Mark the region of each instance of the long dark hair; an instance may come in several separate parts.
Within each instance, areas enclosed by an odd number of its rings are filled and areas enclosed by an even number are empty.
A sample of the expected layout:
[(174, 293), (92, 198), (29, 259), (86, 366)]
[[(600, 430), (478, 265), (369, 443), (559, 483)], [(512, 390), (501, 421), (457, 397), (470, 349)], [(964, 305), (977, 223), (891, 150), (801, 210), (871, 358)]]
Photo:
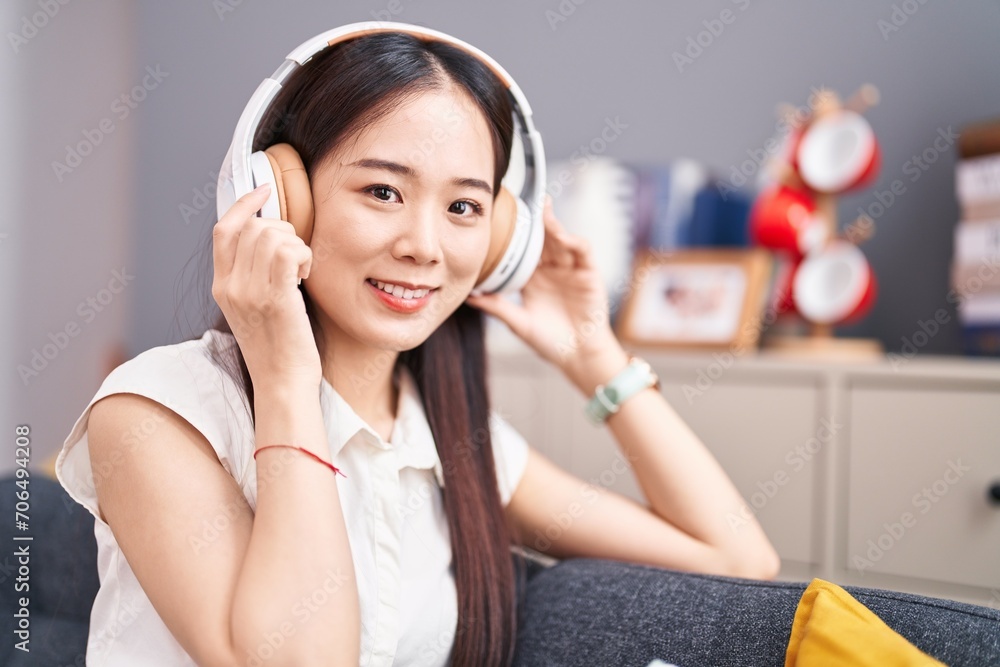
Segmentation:
[[(489, 426), (489, 401), (483, 313), (463, 302), (419, 347), (399, 353), (396, 364), (404, 364), (415, 378), (444, 472), (443, 504), (448, 520), (458, 603), (458, 620), (451, 655), (451, 664), (485, 666), (512, 664), (525, 568), (523, 556), (510, 547), (524, 543), (508, 523), (499, 494)], [(511, 102), (506, 88), (482, 61), (447, 43), (422, 40), (403, 33), (387, 32), (358, 37), (323, 50), (290, 76), (262, 120), (254, 143), (254, 151), (285, 141), (298, 151), (311, 178), (316, 167), (343, 141), (389, 113), (405, 96), (455, 83), (468, 93), (484, 114), (491, 130), (495, 161), (493, 189), (497, 193), (511, 154), (513, 127)], [(238, 345), (232, 345), (227, 356), (222, 348), (210, 352), (244, 392), (254, 421), (252, 380)], [(301, 284), (300, 288), (322, 359), (326, 358), (313, 303)], [(231, 335), (230, 326), (221, 312), (211, 328)]]

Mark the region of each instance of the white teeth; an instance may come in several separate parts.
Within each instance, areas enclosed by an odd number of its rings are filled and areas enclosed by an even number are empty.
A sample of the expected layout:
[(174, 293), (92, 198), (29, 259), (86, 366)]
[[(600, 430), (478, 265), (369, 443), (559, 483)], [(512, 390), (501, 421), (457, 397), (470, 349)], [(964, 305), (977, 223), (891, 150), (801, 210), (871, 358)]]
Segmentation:
[(384, 291), (397, 297), (405, 299), (420, 298), (426, 295), (429, 291), (428, 289), (420, 289), (414, 290), (391, 284), (369, 279), (368, 281)]

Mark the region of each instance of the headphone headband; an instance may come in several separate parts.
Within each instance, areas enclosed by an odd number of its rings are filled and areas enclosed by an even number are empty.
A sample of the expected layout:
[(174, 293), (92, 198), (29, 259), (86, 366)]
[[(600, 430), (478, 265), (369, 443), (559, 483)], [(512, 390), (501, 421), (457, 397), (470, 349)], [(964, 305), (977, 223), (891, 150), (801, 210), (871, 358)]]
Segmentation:
[(531, 116), (531, 109), (516, 83), (506, 70), (489, 55), (475, 47), (444, 33), (430, 29), (402, 23), (384, 22), (362, 22), (339, 27), (325, 32), (302, 44), (286, 56), (286, 60), (292, 60), (302, 65), (314, 55), (329, 46), (333, 46), (337, 43), (365, 35), (387, 32), (401, 32), (428, 41), (434, 40), (452, 44), (466, 51), (484, 62), (515, 96), (519, 105), (527, 116)]
[[(254, 139), (259, 125), (270, 105), (289, 76), (318, 53), (341, 42), (366, 35), (391, 32), (405, 33), (426, 41), (440, 41), (462, 49), (485, 64), (505, 86), (512, 97), (515, 129), (510, 161), (502, 182), (527, 208), (533, 225), (519, 226), (495, 275), (485, 280), (479, 291), (499, 291), (517, 275), (513, 283), (523, 285), (540, 256), (543, 233), (530, 227), (541, 226), (545, 189), (545, 159), (541, 138), (533, 123), (531, 109), (523, 93), (509, 73), (487, 54), (472, 45), (439, 31), (405, 23), (370, 21), (344, 25), (319, 34), (293, 49), (272, 75), (261, 82), (242, 112), (218, 177), (217, 200), (217, 214), (220, 219), (235, 201), (255, 187), (252, 157)], [(279, 218), (277, 195), (273, 193), (259, 213), (264, 217)]]

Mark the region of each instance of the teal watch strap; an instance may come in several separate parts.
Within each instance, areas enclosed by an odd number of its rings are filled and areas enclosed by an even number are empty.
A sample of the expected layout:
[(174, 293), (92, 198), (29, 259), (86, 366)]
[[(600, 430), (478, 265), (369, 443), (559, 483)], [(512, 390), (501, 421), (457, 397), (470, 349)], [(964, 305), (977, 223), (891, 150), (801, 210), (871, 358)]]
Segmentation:
[(600, 425), (612, 414), (616, 413), (623, 402), (633, 395), (646, 388), (653, 386), (659, 389), (659, 379), (647, 362), (640, 358), (630, 355), (628, 365), (607, 383), (596, 388), (594, 396), (589, 400), (585, 408), (586, 415), (596, 424)]

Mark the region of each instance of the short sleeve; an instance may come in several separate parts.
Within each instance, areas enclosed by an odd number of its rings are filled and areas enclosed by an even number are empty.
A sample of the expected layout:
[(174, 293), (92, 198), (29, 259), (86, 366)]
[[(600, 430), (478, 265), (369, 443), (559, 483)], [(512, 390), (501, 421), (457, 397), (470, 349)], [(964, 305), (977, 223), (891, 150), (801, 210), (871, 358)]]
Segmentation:
[(527, 463), (529, 445), (520, 433), (493, 409), (490, 416), (491, 430), (491, 438), (498, 480), (498, 486), (503, 506), (508, 504), (522, 477)]
[[(208, 331), (202, 339), (152, 348), (121, 364), (108, 375), (73, 426), (56, 459), (55, 468), (57, 479), (71, 497), (86, 508), (100, 521), (95, 484), (95, 476), (114, 474), (114, 469), (93, 471), (90, 459), (88, 437), (88, 423), (92, 406), (100, 399), (116, 393), (132, 393), (148, 397), (175, 412), (203, 434), (216, 452), (224, 468), (239, 481), (247, 463), (240, 454), (244, 449), (231, 447), (235, 435), (245, 430), (247, 426), (235, 424), (241, 413), (233, 409), (239, 400), (235, 393), (236, 386), (221, 367), (213, 363), (207, 353)], [(130, 447), (138, 447), (156, 431), (157, 419), (132, 425), (130, 431), (122, 435), (123, 443)]]

